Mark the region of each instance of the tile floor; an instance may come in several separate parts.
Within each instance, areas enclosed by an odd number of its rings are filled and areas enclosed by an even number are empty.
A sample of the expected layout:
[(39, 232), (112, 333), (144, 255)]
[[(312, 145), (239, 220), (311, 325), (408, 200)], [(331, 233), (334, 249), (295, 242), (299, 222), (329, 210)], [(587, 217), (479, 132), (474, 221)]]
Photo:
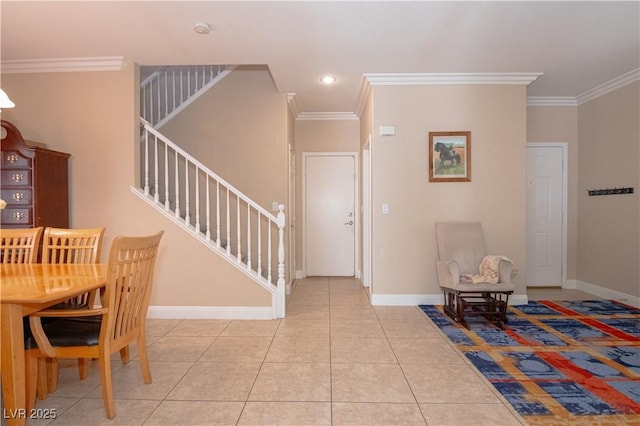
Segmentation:
[[(309, 278), (296, 282), (288, 302), (286, 320), (149, 320), (147, 332), (153, 384), (143, 384), (133, 347), (131, 363), (123, 367), (115, 356), (113, 377), (117, 416), (111, 421), (104, 416), (97, 365), (94, 361), (88, 380), (79, 381), (74, 361), (61, 361), (60, 388), (46, 400), (38, 401), (37, 408), (56, 409), (56, 420), (29, 420), (28, 425), (406, 425), (517, 425), (525, 423), (490, 385), (457, 351), (417, 307), (372, 307), (360, 282), (349, 278)], [(544, 296), (545, 289), (535, 289), (536, 295)]]

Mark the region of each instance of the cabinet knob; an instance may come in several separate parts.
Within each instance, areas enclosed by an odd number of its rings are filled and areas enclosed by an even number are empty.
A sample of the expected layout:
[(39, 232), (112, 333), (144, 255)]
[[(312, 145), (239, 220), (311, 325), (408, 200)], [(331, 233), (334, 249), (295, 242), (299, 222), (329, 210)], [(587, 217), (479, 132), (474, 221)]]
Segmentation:
[(24, 177), (25, 176), (21, 173), (17, 173), (12, 175), (12, 180), (15, 182), (19, 182), (23, 181)]
[(13, 218), (18, 221), (21, 220), (23, 220), (25, 218), (25, 214), (22, 212), (14, 212), (12, 215)]
[(16, 201), (22, 201), (24, 198), (24, 194), (20, 192), (17, 192), (12, 194), (12, 198)]
[(17, 155), (13, 154), (9, 154), (5, 157), (7, 162), (12, 164), (18, 161), (19, 157)]

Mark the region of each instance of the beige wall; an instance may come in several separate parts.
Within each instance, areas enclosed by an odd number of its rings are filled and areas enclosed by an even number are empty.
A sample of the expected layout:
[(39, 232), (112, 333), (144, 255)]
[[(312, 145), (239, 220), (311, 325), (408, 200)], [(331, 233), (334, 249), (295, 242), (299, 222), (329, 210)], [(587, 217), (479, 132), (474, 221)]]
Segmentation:
[[(578, 106), (579, 165), (578, 180), (578, 234), (577, 277), (580, 281), (640, 297), (640, 202), (640, 169), (638, 165), (640, 157), (640, 83), (636, 82)], [(622, 195), (588, 196), (587, 190), (634, 186), (634, 194)]]
[[(437, 221), (476, 220), (483, 223), (489, 252), (508, 256), (513, 259), (519, 269), (515, 294), (524, 294), (526, 222), (525, 218), (526, 196), (526, 86), (490, 86), (486, 85), (426, 86), (374, 86), (373, 91), (373, 229), (373, 272), (372, 293), (377, 294), (440, 294), (435, 269), (437, 250), (433, 227)], [(428, 131), (471, 130), (472, 152), (472, 180), (467, 183), (429, 183), (428, 178)], [(380, 125), (396, 125), (396, 136), (380, 137), (376, 131)], [(382, 215), (380, 206), (384, 203), (390, 204), (390, 214)]]
[(302, 195), (303, 184), (302, 177), (303, 167), (301, 154), (311, 152), (360, 152), (360, 132), (358, 120), (297, 120), (295, 125), (296, 169), (296, 207), (297, 215), (295, 224), (296, 232), (296, 262), (295, 271), (303, 271), (303, 216), (304, 211), (302, 207), (304, 202)]
[(268, 70), (263, 67), (238, 67), (206, 93), (160, 129), (164, 134), (223, 178), (270, 211), (273, 201), (287, 205), (287, 95), (277, 93)]
[(71, 227), (90, 227), (103, 225), (107, 227), (102, 257), (105, 261), (113, 237), (121, 234), (144, 235), (164, 228), (165, 234), (161, 244), (151, 305), (188, 306), (271, 306), (271, 295), (151, 208), (129, 190), (135, 179), (135, 156), (138, 148), (137, 135), (138, 130), (136, 95), (137, 67), (130, 65), (121, 71), (105, 72), (9, 74), (2, 75), (2, 86), (10, 95), (16, 104), (16, 108), (2, 111), (2, 117), (18, 126), (25, 138), (46, 143), (49, 148), (71, 153), (70, 166)]
[(577, 262), (578, 200), (578, 121), (577, 117), (578, 107), (568, 107), (552, 106), (548, 107), (530, 106), (527, 110), (527, 141), (531, 143), (552, 142), (563, 142), (567, 144), (568, 155), (567, 188), (567, 252), (566, 279), (575, 281), (577, 274)]
[[(264, 90), (256, 99), (267, 109), (280, 109), (260, 126), (270, 134), (255, 138), (272, 148), (264, 151), (251, 140), (251, 145), (275, 173), (273, 193), (240, 181), (269, 207), (271, 200), (286, 201), (287, 163), (286, 141), (296, 146), (296, 210), (302, 213), (302, 153), (316, 151), (358, 152), (372, 132), (373, 190), (373, 294), (439, 294), (435, 272), (436, 247), (433, 230), (436, 220), (482, 220), (490, 252), (511, 256), (519, 268), (516, 294), (524, 294), (526, 219), (526, 142), (567, 142), (569, 146), (569, 277), (638, 297), (640, 276), (639, 147), (639, 86), (637, 82), (577, 107), (526, 107), (524, 86), (375, 86), (369, 97), (360, 121), (294, 121), (286, 118), (286, 98), (275, 93), (263, 72), (251, 72), (245, 82), (257, 91)], [(70, 166), (71, 227), (107, 226), (103, 261), (115, 234), (148, 234), (164, 228), (152, 305), (269, 306), (271, 296), (132, 194), (129, 187), (135, 181), (137, 146), (136, 94), (137, 68), (131, 65), (119, 72), (2, 74), (2, 86), (18, 106), (2, 112), (2, 117), (17, 125), (25, 138), (44, 143), (50, 148), (71, 153)], [(472, 183), (429, 183), (427, 164), (428, 131), (468, 130), (472, 132)], [(226, 147), (226, 156), (214, 156), (210, 146), (201, 143), (193, 145), (230, 174), (242, 172), (229, 158), (242, 158), (250, 147)], [(251, 122), (246, 98), (229, 104), (229, 119), (245, 127)], [(634, 186), (634, 195), (587, 197), (587, 189)], [(209, 112), (224, 108), (216, 100), (201, 99), (202, 106), (193, 105), (195, 113), (211, 120)], [(396, 124), (397, 134), (393, 137), (379, 137), (374, 130), (382, 125)], [(301, 218), (297, 216), (296, 258), (302, 259)], [(244, 87), (231, 77), (220, 90)], [(381, 203), (390, 203), (390, 215), (381, 215)], [(303, 269), (300, 260), (294, 269)], [(263, 115), (257, 108), (252, 114)]]

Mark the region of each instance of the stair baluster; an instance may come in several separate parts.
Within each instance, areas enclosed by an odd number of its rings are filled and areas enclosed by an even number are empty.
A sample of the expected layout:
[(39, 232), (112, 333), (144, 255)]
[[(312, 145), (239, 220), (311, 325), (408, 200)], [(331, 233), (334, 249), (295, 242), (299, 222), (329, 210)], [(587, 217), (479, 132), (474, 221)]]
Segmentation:
[[(274, 318), (284, 317), (285, 285), (285, 248), (284, 237), (285, 221), (284, 206), (279, 204), (277, 217), (260, 206), (165, 137), (148, 123), (142, 120), (143, 126), (142, 158), (144, 174), (140, 187), (134, 188), (134, 192), (169, 218), (186, 229), (208, 247), (236, 266), (255, 281), (272, 293)], [(222, 202), (221, 191), (226, 191), (224, 208), (226, 218), (222, 220)], [(211, 235), (212, 225), (212, 212), (215, 212), (215, 234)], [(277, 267), (277, 277), (274, 283), (272, 270)], [(278, 251), (275, 260), (271, 254), (274, 248)], [(265, 265), (262, 253), (265, 249), (267, 253)], [(170, 184), (170, 175), (174, 176), (174, 185)], [(184, 199), (181, 210), (180, 196)], [(210, 195), (215, 189), (215, 198)], [(232, 247), (232, 242), (236, 243), (237, 247)], [(179, 172), (184, 166), (184, 173)], [(277, 237), (273, 238), (275, 229)], [(246, 222), (243, 216), (246, 212)], [(206, 223), (201, 223), (203, 217)]]

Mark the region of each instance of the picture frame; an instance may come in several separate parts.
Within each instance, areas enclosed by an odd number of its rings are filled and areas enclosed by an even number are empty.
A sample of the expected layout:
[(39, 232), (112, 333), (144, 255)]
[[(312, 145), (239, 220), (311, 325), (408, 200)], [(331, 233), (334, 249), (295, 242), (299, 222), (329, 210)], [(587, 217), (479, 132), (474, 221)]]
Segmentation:
[(429, 182), (471, 182), (471, 131), (447, 131), (445, 132), (429, 132)]

